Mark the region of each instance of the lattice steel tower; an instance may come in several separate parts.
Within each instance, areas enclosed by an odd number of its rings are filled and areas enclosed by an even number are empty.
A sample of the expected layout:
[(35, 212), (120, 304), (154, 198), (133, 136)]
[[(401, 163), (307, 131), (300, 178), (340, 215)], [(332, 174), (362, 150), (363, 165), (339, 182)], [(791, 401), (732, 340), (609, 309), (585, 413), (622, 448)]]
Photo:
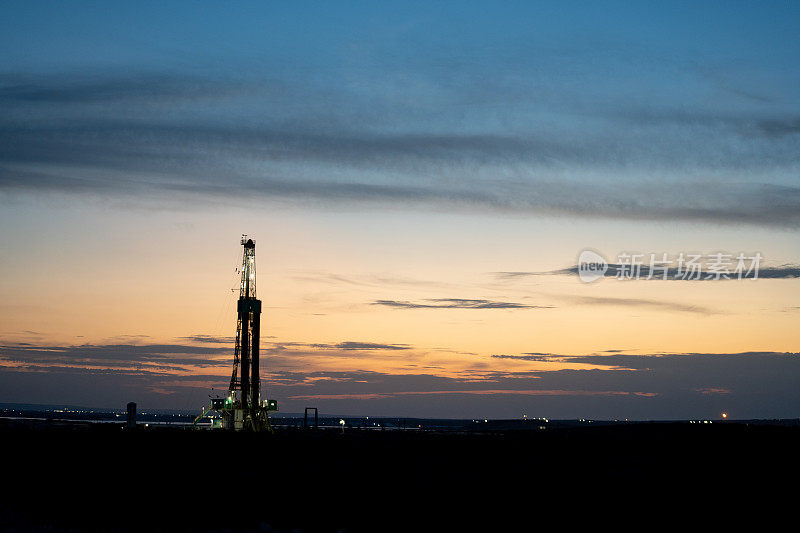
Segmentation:
[(229, 420), (225, 420), (225, 426), (230, 427), (259, 430), (268, 428), (267, 405), (262, 405), (260, 398), (259, 351), (261, 302), (256, 296), (255, 241), (243, 235), (241, 241), (243, 248), (243, 257), (241, 270), (240, 291), (237, 307), (237, 330), (235, 344), (233, 368), (229, 391), (229, 397), (233, 403), (233, 408), (227, 412)]

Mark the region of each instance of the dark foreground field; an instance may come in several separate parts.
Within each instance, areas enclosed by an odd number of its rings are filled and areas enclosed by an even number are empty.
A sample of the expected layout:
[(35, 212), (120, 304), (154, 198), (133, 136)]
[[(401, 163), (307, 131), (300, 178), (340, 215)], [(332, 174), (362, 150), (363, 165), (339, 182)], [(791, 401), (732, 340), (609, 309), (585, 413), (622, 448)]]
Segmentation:
[(0, 523), (5, 531), (387, 531), (483, 529), (489, 531), (550, 529), (554, 523), (567, 530), (609, 522), (619, 525), (635, 520), (636, 530), (650, 530), (669, 522), (693, 525), (741, 517), (742, 523), (757, 514), (761, 524), (794, 511), (783, 504), (796, 501), (800, 459), (800, 427), (728, 425), (651, 424), (480, 434), (385, 431), (286, 431), (265, 435), (167, 429), (127, 432), (115, 425), (68, 425), (39, 428), (1, 424), (3, 471)]

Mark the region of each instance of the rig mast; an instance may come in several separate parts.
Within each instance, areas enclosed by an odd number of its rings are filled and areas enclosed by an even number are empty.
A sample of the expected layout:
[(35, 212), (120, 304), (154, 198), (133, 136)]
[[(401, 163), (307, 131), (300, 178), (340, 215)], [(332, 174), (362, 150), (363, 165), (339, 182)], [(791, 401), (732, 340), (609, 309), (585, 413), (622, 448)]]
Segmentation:
[(241, 243), (243, 250), (239, 296), (237, 304), (237, 331), (235, 341), (233, 369), (227, 398), (215, 397), (211, 399), (211, 406), (203, 408), (202, 413), (194, 420), (195, 424), (204, 419), (208, 419), (212, 428), (219, 428), (239, 430), (272, 431), (269, 419), (268, 411), (278, 411), (278, 401), (271, 399), (261, 401), (259, 355), (261, 300), (256, 299), (255, 241), (242, 234)]
[(261, 303), (256, 297), (255, 241), (243, 235), (241, 241), (243, 249), (239, 298), (237, 304), (237, 330), (235, 342), (233, 369), (229, 389), (230, 408), (223, 411), (223, 426), (228, 428), (261, 430), (270, 428), (267, 413), (270, 402), (261, 402), (260, 395), (259, 350)]

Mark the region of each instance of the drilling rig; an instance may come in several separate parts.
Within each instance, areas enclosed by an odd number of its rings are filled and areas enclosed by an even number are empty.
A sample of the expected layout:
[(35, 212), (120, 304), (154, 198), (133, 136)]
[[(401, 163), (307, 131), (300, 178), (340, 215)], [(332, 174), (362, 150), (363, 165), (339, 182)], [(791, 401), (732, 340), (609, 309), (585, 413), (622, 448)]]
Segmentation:
[(211, 420), (211, 427), (220, 427), (226, 429), (262, 431), (271, 431), (268, 412), (277, 410), (277, 400), (261, 400), (260, 395), (259, 351), (260, 329), (261, 301), (256, 298), (255, 241), (243, 235), (241, 241), (243, 253), (237, 310), (237, 323), (232, 374), (227, 398), (212, 398), (212, 407), (204, 409), (196, 421), (206, 417)]

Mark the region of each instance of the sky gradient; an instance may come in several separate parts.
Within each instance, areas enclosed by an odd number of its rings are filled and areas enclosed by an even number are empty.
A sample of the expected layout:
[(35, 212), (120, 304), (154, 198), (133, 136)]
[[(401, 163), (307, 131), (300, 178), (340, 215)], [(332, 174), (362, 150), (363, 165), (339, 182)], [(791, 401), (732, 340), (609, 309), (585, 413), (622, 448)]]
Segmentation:
[[(148, 408), (198, 409), (229, 380), (241, 233), (255, 237), (259, 296), (262, 301), (263, 388), (288, 412), (314, 404), (324, 413), (404, 416), (606, 418), (761, 417), (797, 417), (800, 406), (800, 239), (800, 5), (786, 2), (667, 3), (405, 2), (393, 5), (348, 3), (74, 2), (0, 2), (0, 357), (0, 401), (119, 407), (132, 400)], [(580, 281), (573, 268), (583, 249), (593, 249), (615, 264), (619, 253), (762, 254), (760, 280)]]

